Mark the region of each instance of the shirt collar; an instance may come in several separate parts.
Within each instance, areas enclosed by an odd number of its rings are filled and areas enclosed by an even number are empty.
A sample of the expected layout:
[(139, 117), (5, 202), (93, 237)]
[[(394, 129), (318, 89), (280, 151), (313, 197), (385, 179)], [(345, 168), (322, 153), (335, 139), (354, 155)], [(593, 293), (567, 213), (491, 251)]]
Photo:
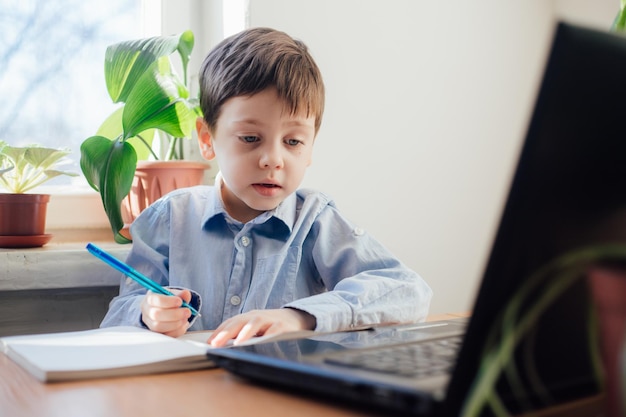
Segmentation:
[[(287, 227), (291, 233), (295, 224), (296, 216), (296, 194), (295, 192), (290, 195), (274, 209), (264, 212), (250, 222), (254, 224), (262, 224), (267, 222), (272, 219), (279, 221)], [(203, 228), (207, 227), (211, 220), (221, 215), (227, 221), (233, 223), (241, 223), (229, 215), (225, 208), (220, 190), (223, 184), (221, 172), (218, 172), (215, 178), (215, 184), (212, 197), (208, 201), (207, 207), (205, 209), (201, 224)]]

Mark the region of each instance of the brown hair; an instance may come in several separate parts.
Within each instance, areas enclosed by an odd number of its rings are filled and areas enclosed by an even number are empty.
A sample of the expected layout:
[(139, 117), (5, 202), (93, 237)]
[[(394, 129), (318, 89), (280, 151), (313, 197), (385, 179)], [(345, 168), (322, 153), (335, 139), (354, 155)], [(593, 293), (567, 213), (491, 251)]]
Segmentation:
[(199, 79), (200, 85), (200, 105), (205, 119), (211, 129), (215, 128), (223, 103), (232, 97), (253, 95), (269, 87), (274, 87), (292, 115), (304, 111), (307, 117), (315, 116), (315, 133), (319, 131), (324, 107), (324, 86), (320, 71), (304, 43), (291, 37), (283, 32), (268, 28), (250, 28), (223, 40), (206, 57), (200, 69)]

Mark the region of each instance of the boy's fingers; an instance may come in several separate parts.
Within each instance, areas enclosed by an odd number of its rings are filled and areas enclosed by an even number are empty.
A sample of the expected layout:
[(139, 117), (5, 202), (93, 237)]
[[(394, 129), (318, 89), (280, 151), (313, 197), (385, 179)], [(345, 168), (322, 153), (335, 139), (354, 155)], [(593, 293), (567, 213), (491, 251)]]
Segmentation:
[(189, 326), (188, 319), (191, 313), (188, 309), (175, 309), (177, 310), (154, 308), (150, 307), (146, 309), (142, 309), (142, 320), (149, 329), (156, 332), (167, 334), (173, 336), (178, 336), (184, 333)]
[(242, 327), (235, 340), (233, 344), (237, 344), (245, 341), (253, 337), (259, 332), (258, 325), (256, 325), (252, 322), (248, 322)]
[(208, 340), (208, 343), (215, 347), (220, 347), (226, 345), (228, 341), (236, 337), (240, 332), (242, 327), (247, 323), (239, 318), (241, 317), (236, 317), (228, 320), (221, 324), (213, 333)]
[[(163, 308), (176, 308), (181, 306), (183, 300), (182, 295), (170, 296), (168, 295), (158, 294), (151, 291), (148, 291), (146, 295), (146, 300), (151, 306)], [(189, 291), (186, 292), (189, 294), (189, 300), (191, 299)]]
[(218, 329), (209, 337), (208, 343), (215, 347), (220, 347), (226, 345), (228, 341), (234, 338), (238, 333), (238, 329), (232, 328), (226, 328)]
[(174, 321), (157, 321), (142, 317), (144, 324), (151, 330), (160, 333), (169, 334), (174, 332), (178, 332), (178, 335), (182, 334), (189, 328), (189, 324), (186, 320)]
[(192, 297), (191, 295), (191, 291), (187, 289), (176, 289), (168, 288), (172, 293), (186, 302), (190, 302)]
[(173, 308), (175, 309), (168, 308), (150, 307), (141, 311), (153, 321), (156, 322), (182, 322), (189, 319), (191, 315), (191, 311), (189, 309)]
[[(174, 296), (163, 295), (148, 291), (141, 304), (141, 320), (150, 330), (170, 336), (177, 337), (185, 333), (189, 327), (188, 319), (191, 315), (191, 310), (180, 308), (182, 304), (181, 296), (184, 297), (183, 291), (177, 291), (181, 293)], [(187, 290), (190, 299), (191, 293)]]
[(165, 335), (173, 337), (178, 337), (186, 333), (186, 332), (190, 325), (188, 322), (184, 322), (181, 326), (174, 330), (169, 332), (164, 332)]
[(228, 341), (232, 338), (227, 331), (222, 331), (218, 332), (214, 332), (208, 340), (207, 343), (214, 347), (222, 347), (226, 345)]
[(176, 332), (182, 330), (186, 330), (188, 323), (184, 320), (179, 321), (151, 321), (150, 329), (157, 332), (166, 334)]

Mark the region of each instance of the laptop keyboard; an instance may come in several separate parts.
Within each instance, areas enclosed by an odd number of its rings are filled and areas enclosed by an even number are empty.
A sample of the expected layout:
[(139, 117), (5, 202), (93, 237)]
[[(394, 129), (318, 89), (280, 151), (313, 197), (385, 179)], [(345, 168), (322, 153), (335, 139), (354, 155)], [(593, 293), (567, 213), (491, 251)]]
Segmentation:
[(409, 377), (434, 376), (449, 373), (454, 365), (462, 340), (461, 335), (448, 338), (445, 338), (410, 344), (385, 346), (370, 350), (354, 351), (347, 355), (325, 359), (325, 363), (353, 368), (359, 368), (377, 372), (395, 374)]

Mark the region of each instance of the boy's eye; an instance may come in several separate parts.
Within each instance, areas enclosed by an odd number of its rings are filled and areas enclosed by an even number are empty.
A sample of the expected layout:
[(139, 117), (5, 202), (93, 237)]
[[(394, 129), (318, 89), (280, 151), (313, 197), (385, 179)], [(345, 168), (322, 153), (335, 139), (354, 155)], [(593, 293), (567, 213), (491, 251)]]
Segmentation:
[(255, 142), (259, 140), (259, 138), (255, 136), (241, 136), (240, 139), (245, 142), (247, 143), (251, 143)]
[(301, 140), (295, 139), (287, 139), (287, 144), (291, 146), (296, 146), (303, 142), (299, 141)]

